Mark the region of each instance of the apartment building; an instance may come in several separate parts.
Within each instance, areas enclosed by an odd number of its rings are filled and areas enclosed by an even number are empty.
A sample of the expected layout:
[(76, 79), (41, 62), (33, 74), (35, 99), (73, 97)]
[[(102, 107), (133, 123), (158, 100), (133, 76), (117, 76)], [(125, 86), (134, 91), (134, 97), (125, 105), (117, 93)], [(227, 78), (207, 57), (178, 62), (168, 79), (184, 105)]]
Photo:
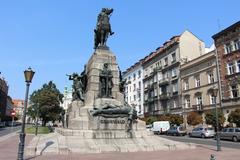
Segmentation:
[[(8, 87), (7, 83), (1, 75), (0, 76), (0, 117), (3, 117), (4, 117), (6, 112), (7, 106), (7, 99), (8, 91)], [(1, 118), (0, 119), (1, 122)]]
[(183, 111), (184, 118), (186, 123), (187, 114), (190, 112), (194, 111), (199, 113), (199, 114), (203, 116), (203, 120), (205, 121), (204, 119), (206, 111), (213, 109), (217, 106), (217, 107), (221, 106), (219, 104), (219, 95), (216, 97), (213, 96), (212, 88), (218, 88), (217, 66), (215, 52), (215, 50), (212, 51), (201, 56), (186, 63), (181, 65), (180, 69), (181, 85), (181, 91)]
[(123, 78), (125, 81), (125, 87), (124, 91), (125, 97), (125, 101), (137, 110), (137, 113), (139, 117), (143, 117), (144, 112), (143, 105), (143, 73), (142, 64), (143, 60), (140, 60), (132, 66), (128, 68), (124, 73), (123, 71)]
[(234, 24), (214, 35), (211, 37), (215, 40), (214, 41), (216, 48), (217, 57), (219, 68), (221, 84), (221, 89), (220, 87), (222, 94), (221, 96), (222, 100), (222, 109), (224, 113), (226, 118), (227, 118), (229, 113), (237, 108), (240, 108), (240, 21), (238, 21), (238, 22)]
[(157, 48), (155, 52), (153, 52), (147, 56), (144, 60), (142, 64), (144, 76), (143, 78), (144, 92), (144, 112), (145, 116), (155, 115), (170, 114), (182, 114), (181, 89), (180, 81), (181, 81), (179, 73), (180, 67), (181, 64), (191, 60), (200, 56), (205, 53), (205, 46), (204, 42), (188, 31), (184, 31), (181, 35), (172, 37), (169, 41), (165, 42), (161, 47)]
[(64, 102), (59, 105), (62, 107), (66, 112), (67, 110), (69, 105), (72, 101), (72, 87), (69, 87), (65, 86), (64, 89), (63, 95), (63, 99), (62, 99), (63, 101)]

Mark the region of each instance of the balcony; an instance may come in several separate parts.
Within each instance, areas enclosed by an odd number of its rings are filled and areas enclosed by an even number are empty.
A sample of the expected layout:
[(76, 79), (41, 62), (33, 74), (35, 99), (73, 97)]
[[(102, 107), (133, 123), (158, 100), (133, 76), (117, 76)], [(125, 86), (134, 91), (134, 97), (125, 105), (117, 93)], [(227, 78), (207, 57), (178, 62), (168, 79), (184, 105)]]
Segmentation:
[(170, 79), (168, 78), (164, 78), (159, 81), (159, 85), (165, 85), (169, 84)]
[(160, 100), (166, 100), (170, 99), (170, 93), (163, 93), (159, 96)]
[(203, 109), (203, 105), (201, 104), (195, 104), (197, 105), (192, 105), (192, 108), (196, 111), (202, 111)]

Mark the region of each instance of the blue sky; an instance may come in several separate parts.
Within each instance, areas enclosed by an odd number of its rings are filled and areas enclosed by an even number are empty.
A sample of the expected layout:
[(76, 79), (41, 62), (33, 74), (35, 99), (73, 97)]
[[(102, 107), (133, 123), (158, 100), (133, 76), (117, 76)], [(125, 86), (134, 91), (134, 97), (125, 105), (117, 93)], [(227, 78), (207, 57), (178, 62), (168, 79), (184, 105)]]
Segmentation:
[(240, 20), (239, 8), (240, 4), (240, 0), (201, 0), (197, 1), (191, 0), (130, 0), (86, 0), (88, 1), (79, 0), (1, 0), (0, 5), (0, 71), (8, 82), (9, 88), (9, 95), (13, 98), (24, 98), (25, 90), (25, 85), (23, 71), (30, 66), (36, 71), (31, 87), (30, 92), (39, 88), (45, 83), (51, 80), (55, 82), (58, 88), (62, 91), (65, 85), (71, 85), (65, 74), (75, 72), (81, 72), (85, 63), (86, 63), (93, 52), (93, 30), (96, 24), (97, 15), (100, 11), (102, 7), (108, 7), (115, 8), (111, 18), (112, 30), (116, 33), (108, 41), (108, 45), (112, 51), (116, 54), (118, 63), (120, 67), (123, 71), (137, 61), (153, 51), (174, 35), (180, 34), (187, 29), (192, 32), (209, 46), (213, 43), (211, 36), (219, 31), (219, 27), (222, 29)]

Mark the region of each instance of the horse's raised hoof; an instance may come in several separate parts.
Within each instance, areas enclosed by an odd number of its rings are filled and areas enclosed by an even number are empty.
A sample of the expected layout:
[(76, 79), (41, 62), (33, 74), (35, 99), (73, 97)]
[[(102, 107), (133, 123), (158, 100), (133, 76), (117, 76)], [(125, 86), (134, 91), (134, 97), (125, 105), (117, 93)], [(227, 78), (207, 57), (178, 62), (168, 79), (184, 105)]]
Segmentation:
[(111, 32), (110, 35), (113, 35), (114, 33), (115, 32)]

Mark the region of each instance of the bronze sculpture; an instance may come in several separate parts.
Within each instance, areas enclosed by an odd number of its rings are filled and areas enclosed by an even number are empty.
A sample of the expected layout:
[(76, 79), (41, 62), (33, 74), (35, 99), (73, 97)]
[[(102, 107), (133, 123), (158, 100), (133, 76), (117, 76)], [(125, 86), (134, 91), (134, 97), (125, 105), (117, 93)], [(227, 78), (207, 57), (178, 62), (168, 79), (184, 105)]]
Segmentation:
[(82, 80), (82, 76), (77, 74), (78, 73), (74, 73), (71, 75), (67, 75), (69, 78), (69, 80), (73, 80), (73, 84), (72, 86), (73, 90), (72, 94), (72, 98), (73, 102), (75, 100), (79, 100), (84, 101), (84, 86)]
[(109, 68), (109, 67), (108, 63), (104, 63), (103, 69), (100, 73), (99, 82), (100, 80), (99, 89), (100, 87), (99, 92), (100, 90), (99, 95), (99, 97), (106, 98), (112, 98), (112, 90), (113, 84), (112, 79), (113, 77), (112, 72)]
[(94, 37), (94, 41), (95, 41), (94, 45), (94, 49), (95, 49), (99, 46), (103, 46), (106, 47), (106, 42), (109, 35), (113, 35), (114, 33), (111, 29), (110, 18), (111, 14), (113, 11), (113, 9), (106, 8), (102, 8), (102, 10), (99, 14), (97, 20), (96, 30), (95, 28), (94, 31), (95, 35)]

